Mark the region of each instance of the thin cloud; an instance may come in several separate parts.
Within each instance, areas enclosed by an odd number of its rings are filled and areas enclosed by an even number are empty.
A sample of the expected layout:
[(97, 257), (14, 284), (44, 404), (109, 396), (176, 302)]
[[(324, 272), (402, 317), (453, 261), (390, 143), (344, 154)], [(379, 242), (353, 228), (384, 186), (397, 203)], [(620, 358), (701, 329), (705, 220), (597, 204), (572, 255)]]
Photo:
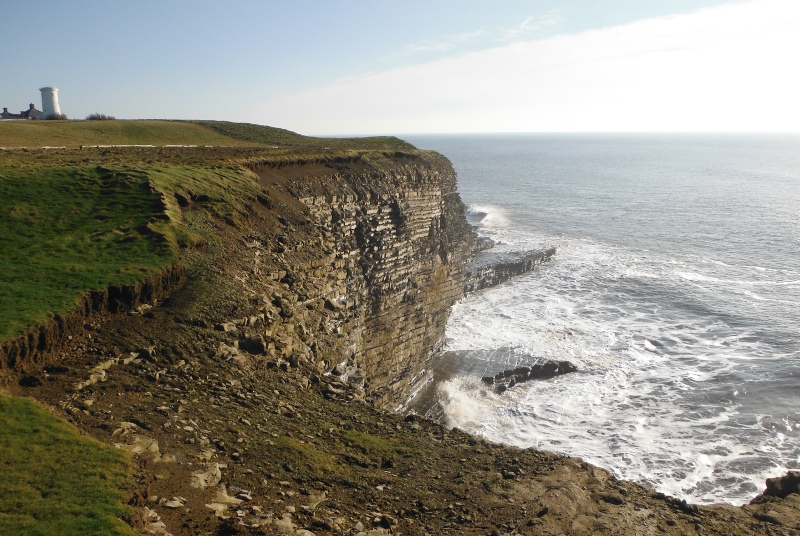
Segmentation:
[(257, 119), (309, 134), (340, 134), (458, 132), (605, 131), (800, 131), (800, 109), (795, 102), (800, 90), (800, 76), (794, 68), (794, 56), (800, 48), (800, 4), (794, 0), (757, 0), (673, 16), (648, 19), (625, 25), (509, 45), (346, 80), (263, 104), (256, 112)]
[(472, 45), (481, 44), (488, 46), (496, 46), (502, 43), (510, 43), (528, 38), (544, 28), (549, 28), (559, 25), (563, 20), (556, 10), (552, 10), (541, 16), (529, 16), (519, 23), (509, 28), (495, 28), (491, 29), (483, 28), (467, 33), (451, 36), (438, 40), (425, 40), (407, 45), (401, 50), (401, 54), (407, 56), (422, 53), (455, 51), (461, 49), (468, 48)]
[(554, 27), (561, 23), (564, 19), (559, 15), (557, 10), (552, 10), (545, 15), (538, 17), (531, 16), (525, 19), (519, 24), (513, 27), (501, 31), (499, 34), (505, 42), (510, 42), (515, 41), (527, 37), (536, 32), (544, 28), (549, 28)]
[(402, 55), (410, 55), (427, 52), (439, 52), (457, 49), (464, 44), (482, 39), (488, 33), (484, 30), (480, 29), (475, 31), (447, 38), (439, 41), (427, 40), (412, 44), (406, 45), (402, 50)]

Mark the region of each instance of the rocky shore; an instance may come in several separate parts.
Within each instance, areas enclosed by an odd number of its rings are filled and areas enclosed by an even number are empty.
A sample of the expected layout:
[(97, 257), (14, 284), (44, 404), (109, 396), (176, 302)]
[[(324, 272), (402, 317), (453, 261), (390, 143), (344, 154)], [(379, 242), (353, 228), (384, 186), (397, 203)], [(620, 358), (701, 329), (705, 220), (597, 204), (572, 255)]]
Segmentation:
[(149, 300), (131, 299), (126, 307), (95, 307), (61, 343), (5, 358), (4, 379), (10, 394), (36, 398), (90, 435), (132, 454), (137, 481), (129, 524), (143, 534), (206, 535), (237, 534), (341, 534), (374, 536), (384, 534), (800, 534), (800, 499), (796, 474), (775, 481), (750, 506), (694, 506), (615, 477), (578, 459), (494, 444), (427, 420), (384, 411), (411, 390), (441, 342), (450, 306), (467, 290), (499, 282), (546, 260), (547, 254), (469, 269), (476, 242), (456, 190), (456, 176), (446, 159), (430, 152), (404, 152), (247, 161), (258, 178), (258, 195), (246, 204), (240, 221), (227, 221), (204, 210), (202, 197), (178, 199), (187, 227), (206, 238), (201, 247), (184, 250), (180, 274), (166, 292), (153, 292)]

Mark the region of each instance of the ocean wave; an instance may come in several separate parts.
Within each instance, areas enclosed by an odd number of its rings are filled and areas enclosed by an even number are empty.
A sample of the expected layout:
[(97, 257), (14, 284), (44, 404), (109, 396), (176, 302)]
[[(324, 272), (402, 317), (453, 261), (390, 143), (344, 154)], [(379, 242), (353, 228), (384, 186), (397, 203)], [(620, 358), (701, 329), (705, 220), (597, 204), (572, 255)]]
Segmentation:
[(467, 218), (473, 224), (485, 229), (494, 229), (507, 227), (509, 223), (507, 212), (501, 207), (491, 205), (471, 204), (467, 210)]

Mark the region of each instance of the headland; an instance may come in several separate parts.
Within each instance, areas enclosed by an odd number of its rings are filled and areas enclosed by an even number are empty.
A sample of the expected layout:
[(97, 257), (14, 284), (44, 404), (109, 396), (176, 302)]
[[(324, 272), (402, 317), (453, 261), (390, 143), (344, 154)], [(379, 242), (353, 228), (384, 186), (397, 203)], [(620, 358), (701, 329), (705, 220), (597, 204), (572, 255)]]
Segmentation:
[[(390, 411), (418, 385), (440, 344), (451, 305), (464, 294), (530, 270), (554, 253), (547, 252), (490, 266), (472, 263), (480, 247), (465, 217), (452, 166), (442, 155), (417, 149), (396, 138), (312, 139), (279, 129), (221, 122), (103, 121), (88, 129), (84, 122), (0, 123), (0, 186), (3, 190), (3, 252), (6, 259), (0, 375), (7, 395), (37, 400), (53, 418), (72, 424), (74, 433), (124, 453), (130, 477), (120, 485), (117, 533), (192, 535), (243, 534), (800, 534), (800, 495), (792, 475), (774, 482), (765, 494), (746, 507), (692, 505), (615, 477), (578, 459), (490, 443), (435, 422)], [(0, 527), (32, 527), (57, 513), (35, 510), (48, 505), (22, 481), (8, 488), (22, 497), (16, 503), (0, 502)], [(17, 432), (36, 444), (37, 430)], [(24, 497), (26, 515), (14, 519)]]

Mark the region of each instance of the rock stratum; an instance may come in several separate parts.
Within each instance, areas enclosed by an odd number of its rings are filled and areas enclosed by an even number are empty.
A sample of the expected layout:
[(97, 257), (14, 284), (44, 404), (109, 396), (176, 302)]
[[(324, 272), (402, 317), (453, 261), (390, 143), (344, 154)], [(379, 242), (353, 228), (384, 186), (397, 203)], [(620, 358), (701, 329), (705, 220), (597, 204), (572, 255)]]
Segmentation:
[(457, 192), (455, 171), (445, 157), (429, 152), (406, 150), (307, 154), (265, 158), (250, 154), (243, 163), (252, 174), (253, 195), (243, 200), (239, 219), (217, 217), (205, 210), (206, 197), (175, 193), (185, 226), (205, 239), (182, 253), (180, 267), (150, 284), (132, 288), (122, 300), (91, 296), (67, 328), (36, 328), (2, 347), (2, 376), (10, 394), (34, 397), (95, 438), (131, 453), (136, 483), (129, 502), (134, 511), (127, 522), (142, 534), (207, 535), (230, 534), (342, 534), (374, 536), (384, 534), (800, 534), (800, 500), (794, 474), (776, 482), (750, 506), (695, 506), (613, 476), (578, 459), (493, 444), (424, 419), (384, 411), (407, 395), (440, 345), (451, 305), (464, 294), (534, 268), (553, 254), (545, 251), (495, 265), (471, 265), (477, 244)]

